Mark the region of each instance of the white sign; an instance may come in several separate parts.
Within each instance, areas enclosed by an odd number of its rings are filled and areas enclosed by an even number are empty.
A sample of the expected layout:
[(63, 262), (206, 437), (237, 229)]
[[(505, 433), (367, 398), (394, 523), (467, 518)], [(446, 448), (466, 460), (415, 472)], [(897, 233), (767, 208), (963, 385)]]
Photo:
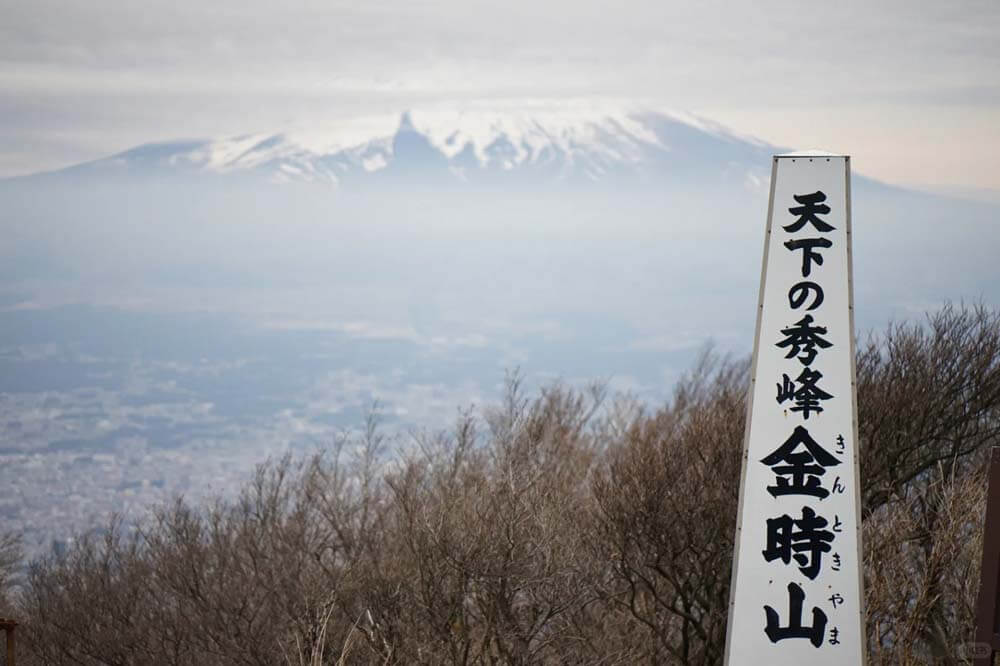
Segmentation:
[(809, 152), (774, 157), (741, 484), (726, 652), (727, 665), (844, 665), (864, 663), (863, 595), (861, 569), (851, 257), (849, 157)]

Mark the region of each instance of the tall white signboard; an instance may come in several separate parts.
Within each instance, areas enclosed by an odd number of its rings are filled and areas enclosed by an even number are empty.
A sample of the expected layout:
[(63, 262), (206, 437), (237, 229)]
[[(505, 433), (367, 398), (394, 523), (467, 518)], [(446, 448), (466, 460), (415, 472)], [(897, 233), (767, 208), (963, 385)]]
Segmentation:
[(726, 652), (727, 665), (810, 666), (863, 664), (864, 657), (863, 598), (861, 572), (850, 220), (849, 157), (811, 151), (774, 157), (744, 452)]

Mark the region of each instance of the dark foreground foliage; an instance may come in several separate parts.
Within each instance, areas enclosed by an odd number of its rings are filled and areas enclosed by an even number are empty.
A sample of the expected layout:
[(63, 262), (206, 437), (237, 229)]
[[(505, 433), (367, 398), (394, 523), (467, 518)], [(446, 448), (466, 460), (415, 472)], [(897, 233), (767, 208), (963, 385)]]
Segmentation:
[[(161, 509), (135, 533), (115, 522), (103, 537), (80, 540), (66, 555), (35, 562), (12, 604), (20, 619), (24, 664), (194, 665), (353, 664), (716, 664), (722, 663), (748, 378), (747, 363), (707, 358), (678, 385), (671, 403), (653, 413), (626, 399), (606, 400), (599, 389), (578, 392), (554, 386), (529, 400), (513, 379), (501, 405), (480, 415), (464, 414), (450, 432), (419, 437), (407, 456), (386, 462), (374, 421), (364, 435), (307, 460), (284, 459), (264, 464), (236, 501), (195, 507), (181, 501)], [(858, 350), (858, 370), (869, 663), (962, 663), (961, 644), (971, 641), (981, 542), (986, 448), (1000, 442), (1000, 318), (984, 309), (946, 308), (921, 325), (893, 326)], [(0, 542), (0, 573), (5, 561), (17, 544)]]

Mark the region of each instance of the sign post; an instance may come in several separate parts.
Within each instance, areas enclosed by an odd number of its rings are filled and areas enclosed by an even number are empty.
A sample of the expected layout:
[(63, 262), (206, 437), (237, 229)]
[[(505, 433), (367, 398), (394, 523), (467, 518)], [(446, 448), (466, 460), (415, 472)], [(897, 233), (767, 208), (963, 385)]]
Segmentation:
[(977, 615), (976, 639), (973, 662), (975, 666), (993, 666), (995, 653), (1000, 650), (1000, 447), (993, 447), (991, 453), (991, 458), (989, 468), (986, 513), (984, 522), (983, 545), (983, 552)]
[(13, 620), (7, 619), (0, 617), (0, 629), (4, 629), (6, 646), (6, 662), (7, 666), (15, 666), (15, 654), (16, 650), (15, 635), (15, 629), (19, 624)]
[(861, 545), (851, 248), (850, 157), (819, 152), (779, 155), (773, 159), (770, 195), (742, 467), (726, 650), (726, 665), (751, 664), (829, 666), (865, 663)]

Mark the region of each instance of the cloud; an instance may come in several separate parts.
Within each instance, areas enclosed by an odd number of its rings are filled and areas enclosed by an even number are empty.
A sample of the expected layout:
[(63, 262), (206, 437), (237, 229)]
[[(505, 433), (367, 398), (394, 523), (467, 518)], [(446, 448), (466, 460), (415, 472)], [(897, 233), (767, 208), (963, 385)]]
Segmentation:
[[(40, 0), (5, 7), (0, 33), (0, 107), (6, 119), (0, 131), (0, 175), (12, 175), (102, 156), (144, 141), (183, 136), (218, 136), (270, 130), (289, 122), (332, 123), (351, 115), (399, 110), (435, 99), (517, 97), (613, 96), (645, 99), (683, 109), (725, 108), (739, 120), (741, 110), (815, 110), (848, 104), (870, 106), (869, 121), (882, 112), (878, 105), (903, 100), (914, 106), (948, 103), (998, 107), (996, 89), (984, 85), (1000, 68), (1000, 4), (985, 0), (954, 5), (926, 2), (849, 2), (808, 7), (786, 0), (740, 4), (715, 0), (697, 3), (638, 1), (617, 3), (571, 0), (492, 2), (473, 0), (394, 1), (377, 3), (303, 1), (287, 4), (226, 0), (203, 2), (151, 0), (141, 3)], [(950, 119), (929, 130), (947, 135)], [(921, 141), (913, 132), (905, 140)], [(736, 127), (751, 134), (755, 127)]]

